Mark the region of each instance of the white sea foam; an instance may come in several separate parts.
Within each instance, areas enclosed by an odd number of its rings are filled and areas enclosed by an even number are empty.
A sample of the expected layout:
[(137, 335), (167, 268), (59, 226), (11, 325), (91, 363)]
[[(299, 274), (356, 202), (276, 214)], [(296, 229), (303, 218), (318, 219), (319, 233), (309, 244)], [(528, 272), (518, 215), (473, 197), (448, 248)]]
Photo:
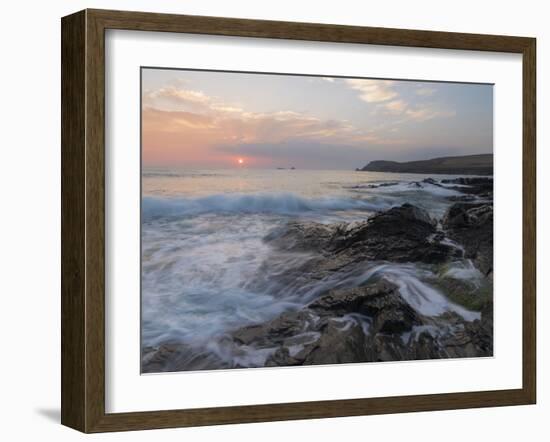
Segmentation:
[(470, 282), (477, 287), (481, 286), (481, 282), (484, 278), (482, 273), (473, 265), (472, 261), (468, 259), (469, 260), (458, 261), (451, 263), (443, 274), (443, 276)]
[(427, 193), (432, 195), (444, 197), (461, 195), (461, 193), (454, 189), (449, 188), (445, 185), (428, 183), (419, 181), (404, 181), (400, 182), (394, 182), (374, 184), (363, 184), (352, 186), (351, 189), (361, 189), (370, 193), (388, 194), (405, 193)]
[(391, 207), (387, 204), (371, 202), (357, 198), (331, 197), (321, 198), (305, 198), (289, 193), (254, 193), (252, 194), (219, 194), (196, 198), (173, 198), (143, 197), (142, 202), (142, 213), (145, 219), (157, 216), (190, 216), (208, 213), (241, 213), (245, 214), (258, 213), (289, 215), (307, 212), (320, 212), (353, 210), (376, 211)]
[[(422, 276), (422, 271), (420, 271), (412, 265), (398, 266), (393, 265), (377, 270), (389, 280), (398, 286), (400, 294), (409, 304), (423, 315), (432, 316), (437, 316), (449, 311), (455, 312), (468, 321), (472, 321), (481, 317), (480, 313), (471, 311), (450, 301), (438, 290), (421, 280), (418, 276)], [(428, 277), (428, 271), (424, 271)]]

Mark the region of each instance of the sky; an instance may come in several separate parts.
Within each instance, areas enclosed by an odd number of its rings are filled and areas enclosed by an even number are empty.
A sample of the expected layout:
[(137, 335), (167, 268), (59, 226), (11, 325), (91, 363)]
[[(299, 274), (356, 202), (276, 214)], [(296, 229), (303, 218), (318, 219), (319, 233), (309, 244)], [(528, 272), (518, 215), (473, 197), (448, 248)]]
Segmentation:
[(162, 167), (212, 169), (244, 167), (257, 168), (294, 167), (304, 169), (354, 169), (374, 160), (412, 161), (447, 156), (493, 153), (493, 85), (454, 83), (249, 73), (179, 70), (144, 68), (142, 72), (142, 157), (144, 167)]

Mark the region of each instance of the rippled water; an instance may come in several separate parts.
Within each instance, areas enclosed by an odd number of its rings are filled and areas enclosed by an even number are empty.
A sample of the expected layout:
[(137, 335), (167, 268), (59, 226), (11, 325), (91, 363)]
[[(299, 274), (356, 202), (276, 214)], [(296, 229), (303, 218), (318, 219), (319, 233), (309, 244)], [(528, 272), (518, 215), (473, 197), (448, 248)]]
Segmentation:
[[(451, 203), (446, 197), (461, 194), (454, 190), (419, 182), (430, 175), (341, 171), (273, 170), (189, 171), (145, 169), (143, 173), (142, 220), (142, 346), (153, 346), (163, 342), (183, 342), (198, 346), (212, 346), (224, 333), (244, 325), (266, 321), (287, 310), (299, 308), (330, 288), (359, 286), (375, 275), (383, 274), (397, 284), (403, 297), (422, 314), (435, 315), (451, 309), (470, 321), (479, 316), (448, 301), (445, 296), (424, 281), (431, 276), (429, 269), (421, 269), (412, 264), (367, 263), (315, 282), (294, 280), (282, 284), (278, 276), (312, 258), (308, 253), (286, 253), (274, 250), (262, 240), (270, 231), (292, 220), (312, 220), (325, 223), (364, 220), (375, 212), (408, 202), (424, 208), (435, 218), (440, 218)], [(466, 262), (460, 262), (448, 269), (457, 278), (471, 279), (475, 272)], [(438, 180), (452, 177), (437, 175)], [(259, 360), (266, 355), (254, 355)]]

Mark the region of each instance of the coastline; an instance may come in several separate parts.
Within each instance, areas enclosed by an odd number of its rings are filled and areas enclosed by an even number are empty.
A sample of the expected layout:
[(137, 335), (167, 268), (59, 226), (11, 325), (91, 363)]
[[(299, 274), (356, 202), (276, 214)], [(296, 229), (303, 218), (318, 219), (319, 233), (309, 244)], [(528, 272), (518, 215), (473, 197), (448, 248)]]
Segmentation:
[(402, 162), (382, 160), (372, 161), (362, 168), (355, 170), (359, 171), (384, 172), (391, 173), (409, 173), (424, 174), (443, 175), (448, 174), (478, 176), (486, 176), (493, 175), (493, 154), (479, 154), (464, 156), (442, 157), (416, 161)]
[[(282, 276), (275, 283), (287, 284), (297, 279), (316, 281), (348, 274), (354, 277), (360, 267), (367, 267), (369, 274), (350, 284), (349, 280), (321, 293), (300, 308), (290, 308), (270, 320), (228, 330), (216, 345), (195, 348), (189, 343), (170, 340), (142, 348), (142, 373), (225, 368), (302, 365), (353, 362), (365, 362), (492, 356), (492, 233), (493, 229), (492, 178), (460, 177), (438, 181), (431, 178), (409, 183), (414, 187), (427, 185), (453, 191), (460, 194), (447, 197), (451, 204), (442, 218), (434, 219), (426, 210), (409, 203), (376, 212), (363, 221), (341, 222), (325, 224), (300, 220), (273, 231), (264, 237), (264, 242), (272, 249), (289, 254), (309, 253), (314, 257)], [(425, 269), (426, 276), (408, 286), (404, 283), (413, 271), (418, 273), (419, 269)], [(443, 298), (434, 289), (430, 299), (422, 299), (431, 294), (430, 287), (436, 287), (447, 295)], [(399, 184), (387, 182), (368, 186), (392, 187)], [(464, 275), (475, 275), (475, 285), (471, 284)], [(224, 352), (243, 356), (230, 359), (224, 357)], [(423, 284), (421, 292), (414, 284)]]

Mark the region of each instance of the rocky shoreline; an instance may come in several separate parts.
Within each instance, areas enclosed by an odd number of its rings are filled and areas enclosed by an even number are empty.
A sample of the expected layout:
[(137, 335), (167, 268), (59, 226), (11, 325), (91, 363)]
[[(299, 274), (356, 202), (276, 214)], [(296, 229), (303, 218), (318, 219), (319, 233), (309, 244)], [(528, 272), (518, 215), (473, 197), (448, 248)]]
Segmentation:
[[(442, 303), (449, 303), (452, 308), (430, 310), (420, 294), (412, 292), (405, 296), (401, 281), (388, 273), (374, 271), (355, 286), (336, 287), (321, 294), (300, 309), (287, 311), (267, 322), (249, 325), (226, 333), (214, 347), (192, 348), (186, 343), (167, 342), (155, 347), (144, 348), (142, 352), (142, 372), (150, 372), (267, 366), (284, 366), (493, 356), (493, 310), (492, 293), (493, 225), (492, 178), (459, 178), (439, 182), (432, 179), (421, 180), (417, 185), (439, 185), (459, 191), (464, 198), (453, 197), (443, 219), (434, 220), (424, 209), (407, 203), (376, 214), (361, 222), (326, 224), (311, 222), (293, 222), (270, 233), (264, 240), (276, 250), (292, 253), (309, 252), (315, 257), (280, 276), (281, 282), (322, 280), (349, 270), (351, 274), (371, 263), (379, 263), (377, 270), (387, 264), (409, 266), (426, 270), (422, 282), (446, 295)], [(480, 276), (474, 281), (457, 276), (459, 271), (475, 272)], [(243, 355), (243, 363), (224, 358), (224, 352)], [(259, 356), (256, 362), (244, 357), (252, 352)]]

